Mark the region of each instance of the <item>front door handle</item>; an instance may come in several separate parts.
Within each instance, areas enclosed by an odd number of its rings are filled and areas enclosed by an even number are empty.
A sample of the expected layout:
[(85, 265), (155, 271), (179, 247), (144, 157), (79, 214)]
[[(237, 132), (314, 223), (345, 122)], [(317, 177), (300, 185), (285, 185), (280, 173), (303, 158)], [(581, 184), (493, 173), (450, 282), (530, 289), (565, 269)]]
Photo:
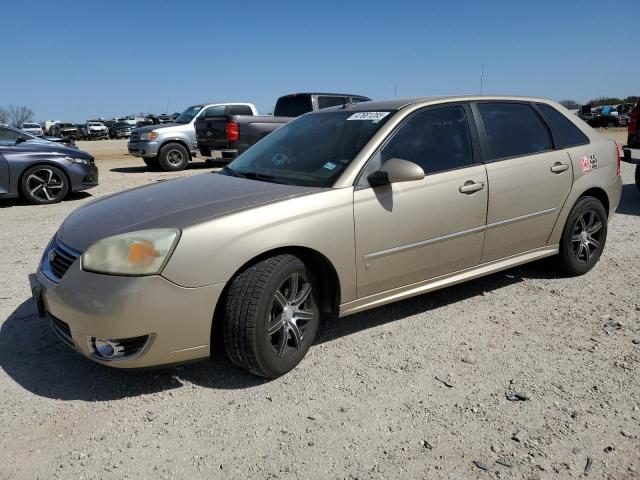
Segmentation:
[(467, 181), (463, 186), (459, 187), (459, 189), (460, 193), (469, 194), (471, 194), (483, 189), (485, 185), (483, 182), (479, 182)]
[(569, 169), (569, 165), (558, 162), (557, 162), (551, 167), (551, 171), (554, 173), (561, 173)]

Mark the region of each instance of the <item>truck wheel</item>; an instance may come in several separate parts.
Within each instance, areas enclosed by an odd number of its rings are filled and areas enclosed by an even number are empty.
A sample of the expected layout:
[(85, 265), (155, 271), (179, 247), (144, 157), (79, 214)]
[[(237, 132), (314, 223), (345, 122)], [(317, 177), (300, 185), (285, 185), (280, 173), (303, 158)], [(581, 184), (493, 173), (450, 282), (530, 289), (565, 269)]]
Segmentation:
[(640, 161), (637, 165), (636, 163), (635, 176), (635, 181), (637, 189), (640, 191)]
[(275, 378), (286, 373), (299, 364), (313, 343), (319, 320), (319, 312), (316, 299), (318, 292), (312, 285), (314, 276), (299, 258), (285, 254), (265, 259), (247, 268), (231, 281), (224, 303), (223, 334), (226, 352), (233, 363), (257, 375), (269, 378)]
[(162, 147), (159, 154), (159, 164), (162, 170), (167, 171), (179, 171), (185, 169), (190, 159), (190, 155), (187, 149), (179, 143), (171, 143)]
[(149, 170), (158, 170), (159, 168), (159, 162), (157, 158), (143, 158), (144, 163), (145, 163)]
[(574, 276), (585, 274), (593, 268), (599, 259), (604, 248), (607, 235), (607, 214), (603, 205), (598, 199), (588, 196), (580, 198), (573, 207), (567, 219), (560, 242), (560, 259), (563, 270), (567, 273)]
[(21, 183), (21, 191), (24, 197), (32, 204), (50, 204), (59, 202), (66, 196), (69, 191), (69, 182), (64, 172), (60, 169), (51, 165), (40, 165), (29, 168), (22, 176)]

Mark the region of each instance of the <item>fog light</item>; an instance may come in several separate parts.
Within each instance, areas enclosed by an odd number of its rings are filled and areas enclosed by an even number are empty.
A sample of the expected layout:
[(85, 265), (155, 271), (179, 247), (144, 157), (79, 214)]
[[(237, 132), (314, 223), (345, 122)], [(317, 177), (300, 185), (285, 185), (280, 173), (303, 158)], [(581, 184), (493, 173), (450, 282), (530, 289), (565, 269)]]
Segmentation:
[(117, 341), (93, 337), (89, 337), (89, 345), (92, 355), (106, 359), (112, 359), (120, 357), (124, 355), (124, 347)]

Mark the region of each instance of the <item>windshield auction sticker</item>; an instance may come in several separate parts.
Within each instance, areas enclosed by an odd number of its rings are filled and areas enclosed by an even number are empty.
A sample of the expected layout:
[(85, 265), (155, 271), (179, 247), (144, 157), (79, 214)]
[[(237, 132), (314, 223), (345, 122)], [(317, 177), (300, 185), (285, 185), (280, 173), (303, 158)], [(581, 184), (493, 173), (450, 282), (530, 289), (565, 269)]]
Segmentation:
[(391, 112), (357, 112), (346, 119), (349, 120), (374, 121), (374, 124), (378, 122), (388, 115)]

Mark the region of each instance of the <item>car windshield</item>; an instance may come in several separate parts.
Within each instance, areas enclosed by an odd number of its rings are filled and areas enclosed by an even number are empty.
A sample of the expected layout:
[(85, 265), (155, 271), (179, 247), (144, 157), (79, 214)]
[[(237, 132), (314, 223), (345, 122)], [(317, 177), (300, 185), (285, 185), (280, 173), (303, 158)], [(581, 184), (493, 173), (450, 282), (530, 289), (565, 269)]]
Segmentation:
[(97, 122), (89, 122), (88, 125), (91, 126), (102, 126), (102, 124)]
[(202, 105), (198, 105), (189, 107), (180, 114), (174, 121), (174, 123), (182, 124), (186, 124), (190, 122), (196, 117), (203, 107)]
[(392, 115), (391, 111), (365, 112), (358, 112), (339, 110), (304, 115), (281, 127), (263, 139), (237, 158), (224, 170), (223, 174), (264, 181), (303, 186), (331, 187), (337, 179), (369, 140)]
[(40, 128), (38, 124), (30, 123), (25, 123), (23, 126), (23, 128)]

